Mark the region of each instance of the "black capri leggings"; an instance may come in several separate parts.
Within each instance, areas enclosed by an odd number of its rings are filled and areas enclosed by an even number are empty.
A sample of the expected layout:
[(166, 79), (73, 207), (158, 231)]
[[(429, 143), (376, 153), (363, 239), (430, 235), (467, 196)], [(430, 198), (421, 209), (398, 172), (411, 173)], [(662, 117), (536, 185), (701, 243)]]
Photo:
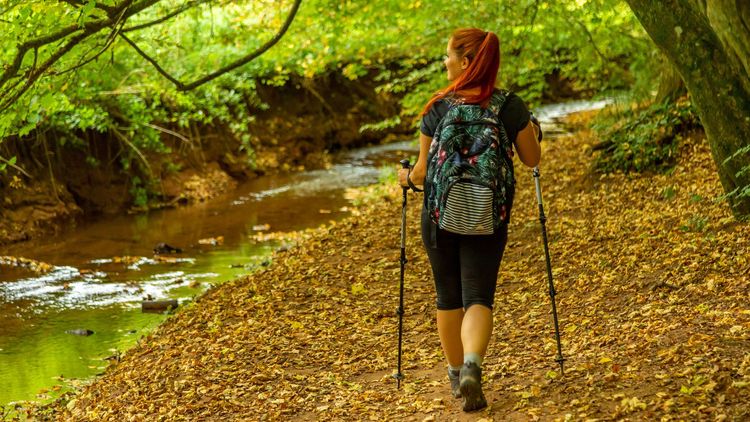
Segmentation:
[(492, 309), (494, 302), (498, 272), (507, 240), (507, 225), (505, 224), (492, 235), (459, 235), (436, 228), (427, 214), (423, 211), (421, 220), (422, 238), (431, 264), (437, 295), (437, 310), (468, 309), (471, 305), (480, 304)]

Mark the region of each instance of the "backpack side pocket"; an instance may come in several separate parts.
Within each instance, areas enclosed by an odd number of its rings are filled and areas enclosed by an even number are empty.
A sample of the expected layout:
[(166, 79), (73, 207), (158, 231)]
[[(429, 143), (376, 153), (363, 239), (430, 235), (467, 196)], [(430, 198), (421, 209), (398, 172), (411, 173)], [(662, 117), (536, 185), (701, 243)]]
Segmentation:
[(493, 211), (495, 199), (493, 190), (487, 186), (472, 179), (466, 178), (459, 178), (451, 184), (442, 199), (439, 228), (455, 233), (467, 235), (481, 235), (492, 234), (495, 228), (494, 224)]

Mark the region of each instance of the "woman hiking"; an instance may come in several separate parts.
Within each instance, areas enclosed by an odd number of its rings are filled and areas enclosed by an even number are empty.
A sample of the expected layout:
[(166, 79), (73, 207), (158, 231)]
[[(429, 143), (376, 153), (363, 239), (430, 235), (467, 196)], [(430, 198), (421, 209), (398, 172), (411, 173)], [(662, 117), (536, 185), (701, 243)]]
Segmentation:
[(463, 411), (479, 410), (487, 406), (481, 385), (482, 360), (486, 352), (493, 328), (492, 312), (499, 268), (507, 241), (508, 225), (514, 190), (513, 165), (513, 147), (523, 164), (533, 168), (539, 163), (541, 152), (537, 137), (537, 127), (530, 123), (530, 113), (525, 104), (517, 95), (495, 88), (500, 60), (499, 40), (495, 33), (473, 28), (455, 30), (449, 39), (444, 62), (449, 83), (445, 88), (435, 93), (422, 112), (419, 157), (412, 169), (399, 169), (399, 182), (402, 187), (426, 186), (421, 220), (422, 238), (431, 265), (437, 296), (437, 324), (440, 341), (448, 366), (448, 375), (453, 396), (462, 399)]

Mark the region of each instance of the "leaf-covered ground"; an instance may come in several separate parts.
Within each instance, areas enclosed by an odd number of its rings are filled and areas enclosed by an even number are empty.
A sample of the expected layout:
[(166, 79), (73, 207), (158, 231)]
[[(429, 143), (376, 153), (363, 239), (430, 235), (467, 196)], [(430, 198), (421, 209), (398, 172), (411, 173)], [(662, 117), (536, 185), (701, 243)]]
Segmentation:
[(356, 215), (327, 229), (309, 233), (294, 247), (277, 252), (270, 267), (216, 288), (176, 314), (72, 400), (57, 402), (56, 418), (82, 420), (606, 420), (747, 420), (750, 416), (750, 226), (735, 223), (724, 204), (713, 200), (722, 192), (705, 140), (687, 140), (681, 148), (679, 164), (670, 175), (595, 175), (590, 172), (592, 135), (584, 129), (575, 135), (543, 144), (542, 186), (546, 205), (566, 367), (565, 377), (559, 377), (532, 174), (518, 165), (518, 194), (496, 297), (495, 330), (485, 365), (485, 389), (490, 407), (470, 415), (459, 411), (459, 401), (451, 398), (434, 322), (434, 297), (430, 273), (417, 225), (421, 197), (410, 193), (404, 341), (404, 382), (399, 392), (391, 376), (396, 366), (400, 189), (381, 187), (370, 189)]

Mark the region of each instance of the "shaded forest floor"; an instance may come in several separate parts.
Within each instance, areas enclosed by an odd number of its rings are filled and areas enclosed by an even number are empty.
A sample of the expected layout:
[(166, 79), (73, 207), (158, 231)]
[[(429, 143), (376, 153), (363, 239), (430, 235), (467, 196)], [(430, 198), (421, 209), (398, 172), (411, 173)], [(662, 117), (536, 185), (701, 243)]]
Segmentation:
[(391, 376), (396, 365), (399, 256), (400, 188), (376, 186), (361, 194), (358, 212), (348, 220), (302, 235), (294, 247), (276, 252), (271, 266), (209, 291), (194, 304), (184, 308), (71, 400), (36, 411), (39, 418), (107, 420), (559, 420), (747, 420), (750, 416), (750, 226), (735, 223), (724, 204), (713, 200), (722, 192), (705, 140), (684, 140), (677, 166), (671, 174), (599, 176), (590, 172), (592, 134), (585, 129), (573, 136), (551, 140), (543, 145), (542, 179), (566, 365), (564, 378), (558, 371), (532, 173), (517, 165), (518, 194), (496, 297), (495, 331), (485, 363), (485, 389), (490, 407), (474, 414), (461, 413), (459, 401), (451, 398), (434, 321), (434, 296), (429, 268), (417, 225), (422, 196), (409, 195), (404, 344), (404, 382), (399, 392)]

